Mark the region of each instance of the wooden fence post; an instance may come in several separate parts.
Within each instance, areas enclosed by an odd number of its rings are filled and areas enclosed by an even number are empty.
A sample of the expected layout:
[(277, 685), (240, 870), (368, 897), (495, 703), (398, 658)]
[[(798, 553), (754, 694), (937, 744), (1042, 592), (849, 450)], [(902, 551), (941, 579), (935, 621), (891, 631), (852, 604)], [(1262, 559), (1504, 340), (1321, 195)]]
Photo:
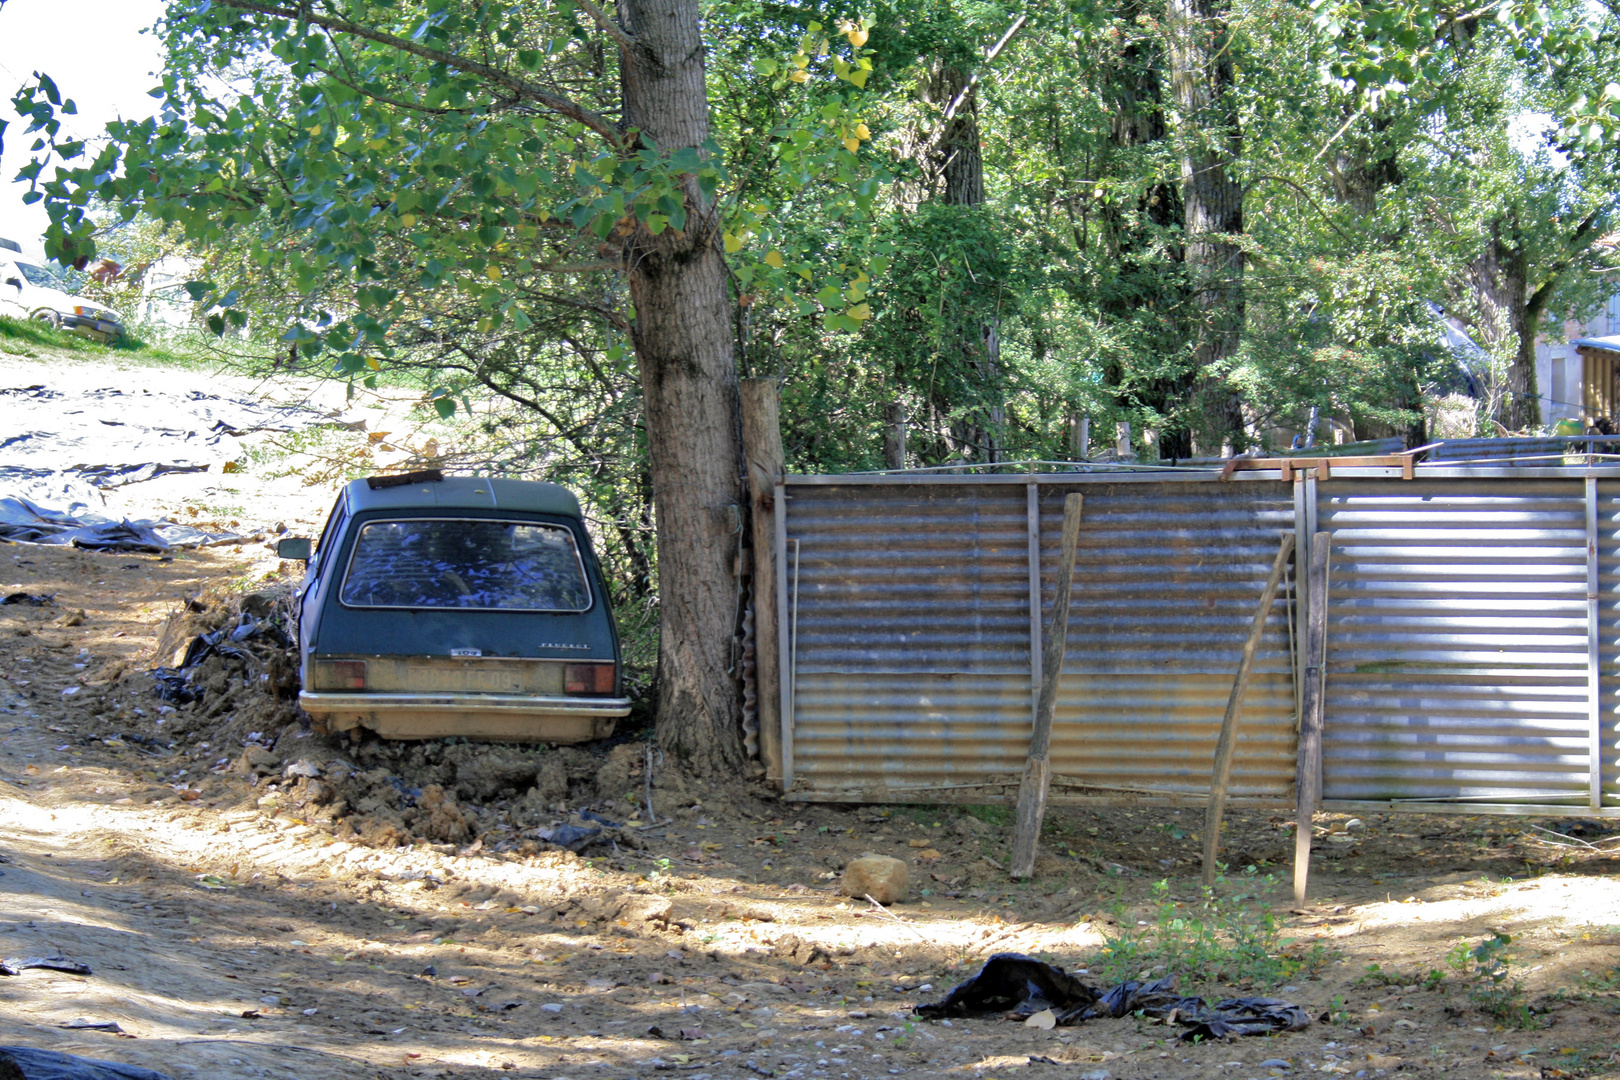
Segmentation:
[(904, 403), (897, 400), (888, 403), (885, 407), (884, 428), (884, 460), (886, 469), (897, 470), (906, 468), (907, 418)]
[(1302, 689), (1296, 782), (1296, 828), (1294, 866), (1294, 899), (1296, 906), (1303, 905), (1306, 899), (1312, 838), (1313, 813), (1321, 798), (1322, 784), (1322, 742), (1325, 706), (1325, 644), (1331, 534), (1320, 530), (1312, 536), (1307, 595), (1304, 685)]
[(1206, 815), (1203, 857), (1203, 883), (1206, 887), (1214, 884), (1216, 856), (1219, 848), (1219, 835), (1235, 748), (1238, 721), (1256, 653), (1295, 541), (1295, 533), (1288, 531), (1283, 534), (1279, 550), (1268, 578), (1244, 647), (1220, 731), (1212, 772), (1210, 797)]
[(1010, 865), (1011, 876), (1024, 879), (1032, 875), (1045, 811), (1050, 775), (1048, 757), (1058, 684), (1065, 653), (1074, 565), (1082, 514), (1083, 496), (1077, 492), (1066, 495), (1061, 550), (1051, 624), (1044, 637), (1042, 660), (1042, 678), (1033, 725), (1029, 754), (1018, 797), (1013, 852)]
[(770, 780), (779, 781), (782, 776), (781, 679), (778, 645), (777, 576), (781, 569), (776, 565), (773, 541), (775, 534), (775, 486), (784, 469), (776, 379), (750, 378), (741, 380), (740, 397), (751, 519), (756, 685), (761, 758)]

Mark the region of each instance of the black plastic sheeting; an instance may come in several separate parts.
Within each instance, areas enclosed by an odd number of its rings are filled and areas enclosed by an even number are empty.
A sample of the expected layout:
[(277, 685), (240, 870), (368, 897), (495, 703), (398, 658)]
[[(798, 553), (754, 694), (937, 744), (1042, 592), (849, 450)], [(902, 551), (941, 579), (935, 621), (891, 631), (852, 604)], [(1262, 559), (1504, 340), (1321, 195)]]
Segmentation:
[(18, 976), (22, 971), (34, 969), (49, 970), (84, 976), (92, 975), (92, 971), (87, 965), (61, 956), (21, 957), (8, 958), (0, 962), (0, 976)]
[[(11, 1077), (19, 1073), (24, 1080), (172, 1080), (169, 1076), (143, 1067), (90, 1059), (43, 1049), (8, 1045), (0, 1047), (0, 1077)], [(16, 1069), (15, 1073), (8, 1070), (7, 1066)]]
[(253, 538), (233, 533), (209, 533), (191, 526), (164, 520), (113, 520), (77, 505), (72, 511), (51, 510), (19, 496), (0, 497), (0, 540), (29, 544), (67, 546), (102, 551), (160, 552), (171, 549), (244, 542)]
[(217, 656), (250, 664), (253, 658), (247, 650), (236, 646), (252, 640), (264, 640), (284, 649), (293, 643), (275, 619), (260, 619), (244, 611), (234, 626), (227, 626), (195, 638), (190, 643), (178, 667), (160, 667), (153, 671), (157, 697), (176, 706), (198, 701), (205, 695), (203, 689), (194, 682), (192, 677), (197, 667), (210, 657)]
[(1307, 1028), (1312, 1020), (1304, 1008), (1275, 998), (1230, 998), (1211, 1004), (1201, 997), (1181, 996), (1175, 989), (1173, 976), (1148, 982), (1127, 981), (1105, 991), (1083, 982), (1059, 968), (1022, 954), (1004, 953), (989, 957), (979, 972), (952, 990), (942, 1001), (916, 1005), (915, 1014), (926, 1019), (998, 1015), (1029, 1016), (1050, 1008), (1059, 1027), (1102, 1017), (1120, 1018), (1137, 1012), (1182, 1027), (1181, 1039), (1221, 1039), (1250, 1035), (1270, 1035)]

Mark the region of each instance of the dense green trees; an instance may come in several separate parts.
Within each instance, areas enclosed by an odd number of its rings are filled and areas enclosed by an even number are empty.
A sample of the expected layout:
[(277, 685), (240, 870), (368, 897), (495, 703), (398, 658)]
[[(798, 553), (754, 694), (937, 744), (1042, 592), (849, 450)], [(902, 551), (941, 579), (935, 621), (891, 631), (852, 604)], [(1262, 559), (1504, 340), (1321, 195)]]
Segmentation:
[(163, 28), (170, 54), (153, 119), (116, 125), (96, 155), (52, 140), (61, 93), (45, 78), (16, 98), (39, 155), (22, 177), (51, 202), (54, 251), (68, 261), (94, 252), (93, 209), (165, 223), (207, 262), (196, 292), (216, 330), (234, 326), (266, 362), (318, 365), (363, 385), (384, 368), (418, 371), (428, 409), (456, 418), (474, 395), (506, 404), (489, 423), (502, 467), (546, 472), (585, 490), (630, 601), (660, 610), (661, 738), (696, 769), (736, 769), (737, 548), (745, 541), (736, 422), (737, 373), (780, 375), (790, 467), (830, 471), (881, 467), (900, 455), (897, 420), (904, 416), (908, 464), (979, 464), (1071, 456), (1076, 419), (1088, 417), (1101, 445), (1129, 423), (1138, 455), (1179, 459), (1276, 445), (1325, 415), (1366, 436), (1424, 439), (1428, 403), (1457, 384), (1456, 361), (1439, 348), (1431, 300), (1466, 322), (1499, 362), (1473, 375), (1489, 389), (1480, 417), (1516, 430), (1537, 425), (1532, 340), (1544, 323), (1593, 302), (1613, 210), (1614, 14), (1583, 4), (1468, 6), (1277, 0), (1070, 0), (1028, 8), (985, 0), (766, 3), (762, 0), (621, 0), (608, 11), (589, 0), (173, 0)]

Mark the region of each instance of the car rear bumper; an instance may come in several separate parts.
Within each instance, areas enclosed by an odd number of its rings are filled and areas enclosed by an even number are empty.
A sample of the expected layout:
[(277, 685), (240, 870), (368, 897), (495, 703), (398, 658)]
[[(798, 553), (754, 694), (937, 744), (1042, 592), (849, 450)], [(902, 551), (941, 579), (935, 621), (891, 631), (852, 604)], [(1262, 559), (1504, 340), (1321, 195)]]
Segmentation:
[(79, 331), (104, 340), (112, 340), (124, 334), (124, 328), (119, 322), (91, 317), (66, 314), (61, 317), (61, 325), (66, 329)]
[(456, 736), (491, 741), (572, 743), (610, 737), (618, 719), (630, 713), (630, 700), (623, 698), (586, 698), (544, 695), (454, 693), (345, 693), (301, 692), (300, 706), (332, 732), (364, 727), (383, 737), (395, 739), (424, 739)]

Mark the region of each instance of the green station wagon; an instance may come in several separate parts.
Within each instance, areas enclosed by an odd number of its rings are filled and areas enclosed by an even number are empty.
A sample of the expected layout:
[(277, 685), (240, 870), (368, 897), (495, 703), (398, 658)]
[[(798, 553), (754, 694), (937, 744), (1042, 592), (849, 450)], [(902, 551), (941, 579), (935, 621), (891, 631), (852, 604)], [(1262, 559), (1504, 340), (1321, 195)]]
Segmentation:
[(308, 539), (284, 539), (277, 545), (280, 557), (308, 561), (298, 596), (303, 709), (333, 732), (365, 727), (388, 739), (418, 739), (457, 736), (481, 740), (568, 743), (608, 737), (630, 704), (622, 694), (619, 641), (600, 570), (574, 494), (554, 484), (485, 477), (446, 477), (434, 471), (352, 481), (343, 489), (313, 551)]

